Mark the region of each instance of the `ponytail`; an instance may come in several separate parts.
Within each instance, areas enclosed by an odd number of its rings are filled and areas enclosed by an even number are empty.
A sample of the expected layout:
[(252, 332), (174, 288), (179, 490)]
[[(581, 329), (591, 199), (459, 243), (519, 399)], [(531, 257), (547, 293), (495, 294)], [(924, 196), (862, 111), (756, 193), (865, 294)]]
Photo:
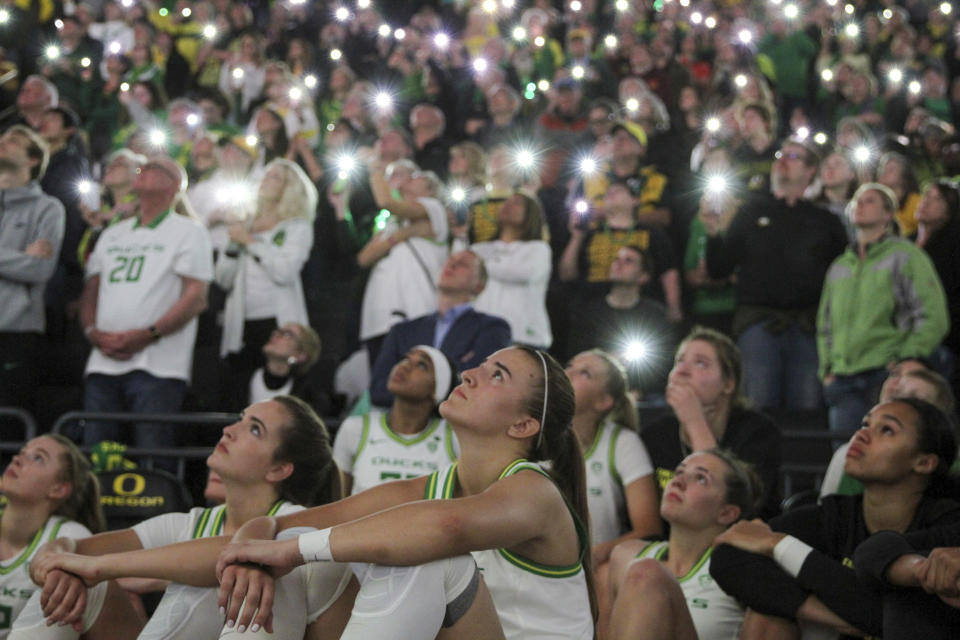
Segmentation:
[(591, 557), (590, 528), (587, 500), (586, 477), (583, 455), (577, 438), (572, 428), (572, 423), (575, 407), (574, 391), (562, 367), (550, 354), (519, 344), (517, 348), (531, 356), (537, 364), (543, 365), (545, 377), (533, 385), (533, 390), (526, 406), (527, 413), (541, 421), (540, 434), (529, 455), (531, 460), (549, 462), (549, 473), (578, 521), (577, 526), (583, 528), (584, 544), (582, 564), (588, 590), (592, 615), (596, 623), (598, 614)]
[(323, 422), (308, 404), (294, 396), (277, 396), (272, 400), (282, 406), (289, 416), (289, 422), (281, 434), (281, 442), (274, 455), (275, 461), (292, 463), (294, 471), (280, 483), (278, 490), (280, 497), (296, 504), (309, 507), (330, 503), (343, 498), (343, 484), (341, 472), (333, 457), (329, 434)]
[(606, 382), (605, 391), (614, 401), (613, 407), (602, 417), (609, 418), (617, 425), (635, 432), (639, 433), (639, 417), (633, 400), (628, 392), (628, 379), (627, 372), (623, 364), (615, 357), (608, 352), (601, 349), (593, 349), (586, 352), (601, 359), (605, 366), (606, 372)]
[(45, 436), (55, 441), (63, 447), (64, 451), (61, 457), (61, 473), (60, 480), (71, 485), (71, 492), (58, 506), (54, 514), (82, 524), (93, 533), (98, 533), (106, 529), (106, 522), (101, 506), (99, 482), (87, 459), (71, 440), (59, 434), (46, 434)]

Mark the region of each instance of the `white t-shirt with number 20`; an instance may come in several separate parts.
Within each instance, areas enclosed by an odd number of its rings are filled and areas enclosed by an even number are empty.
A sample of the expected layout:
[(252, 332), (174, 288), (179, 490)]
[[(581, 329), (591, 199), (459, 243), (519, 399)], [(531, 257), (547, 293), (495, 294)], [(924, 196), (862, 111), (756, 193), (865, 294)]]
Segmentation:
[[(141, 225), (136, 217), (124, 220), (107, 228), (100, 237), (87, 265), (86, 278), (100, 276), (95, 325), (99, 331), (115, 332), (149, 327), (162, 317), (182, 295), (182, 277), (210, 282), (213, 276), (212, 252), (208, 232), (199, 222), (169, 211), (148, 225)], [(157, 377), (189, 380), (197, 322), (195, 317), (180, 329), (147, 346), (128, 360), (116, 360), (93, 348), (85, 372), (118, 375), (137, 370), (143, 370)]]

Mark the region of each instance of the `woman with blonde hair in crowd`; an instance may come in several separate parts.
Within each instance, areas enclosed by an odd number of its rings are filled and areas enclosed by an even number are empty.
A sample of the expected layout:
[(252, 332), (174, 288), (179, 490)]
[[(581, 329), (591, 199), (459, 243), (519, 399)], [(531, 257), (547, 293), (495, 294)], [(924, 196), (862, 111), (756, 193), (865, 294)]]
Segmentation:
[[(313, 244), (313, 221), (317, 204), (317, 191), (313, 184), (298, 165), (285, 159), (277, 159), (268, 164), (258, 191), (255, 215), (249, 220), (232, 223), (229, 227), (230, 243), (216, 264), (216, 282), (227, 291), (220, 355), (228, 359), (231, 374), (241, 386), (250, 380), (250, 374), (263, 363), (262, 347), (276, 328), (290, 322), (309, 325), (300, 274)], [(245, 395), (242, 389), (234, 389), (238, 397)]]
[(574, 391), (576, 405), (572, 426), (583, 451), (587, 480), (592, 548), (591, 552), (596, 578), (598, 607), (602, 615), (609, 612), (609, 562), (611, 552), (617, 544), (626, 540), (660, 536), (662, 529), (658, 508), (659, 498), (650, 458), (639, 436), (639, 419), (628, 389), (628, 377), (624, 366), (612, 355), (598, 348), (575, 355), (566, 366), (566, 372)]

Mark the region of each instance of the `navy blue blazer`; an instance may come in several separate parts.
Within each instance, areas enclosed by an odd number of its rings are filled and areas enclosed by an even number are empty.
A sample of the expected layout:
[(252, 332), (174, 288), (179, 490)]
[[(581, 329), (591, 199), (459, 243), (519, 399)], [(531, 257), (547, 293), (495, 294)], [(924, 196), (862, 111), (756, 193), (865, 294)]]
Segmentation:
[[(478, 312), (471, 308), (458, 317), (445, 336), (440, 348), (456, 366), (459, 372), (478, 366), (488, 355), (511, 344), (510, 326), (502, 318)], [(393, 398), (387, 389), (387, 380), (393, 367), (410, 348), (421, 344), (432, 345), (439, 313), (435, 313), (395, 324), (386, 335), (371, 373), (371, 401), (375, 406), (390, 407)]]

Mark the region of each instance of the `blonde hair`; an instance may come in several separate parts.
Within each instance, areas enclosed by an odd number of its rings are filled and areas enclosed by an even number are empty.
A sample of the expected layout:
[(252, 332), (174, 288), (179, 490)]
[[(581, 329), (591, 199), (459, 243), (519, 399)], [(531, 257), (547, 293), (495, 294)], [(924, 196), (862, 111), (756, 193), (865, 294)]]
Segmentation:
[(597, 348), (589, 350), (585, 353), (598, 357), (603, 361), (605, 367), (606, 379), (604, 390), (613, 399), (613, 404), (610, 409), (603, 417), (610, 417), (615, 424), (639, 433), (639, 416), (633, 401), (628, 392), (628, 375), (625, 367), (616, 357), (604, 350)]
[[(264, 175), (274, 168), (279, 168), (285, 172), (285, 182), (284, 189), (277, 207), (277, 213), (280, 220), (303, 218), (312, 222), (315, 216), (318, 199), (318, 192), (312, 181), (296, 163), (283, 158), (277, 158), (268, 163), (265, 167)], [(258, 193), (257, 202), (257, 211), (261, 212), (265, 210), (263, 198)]]

